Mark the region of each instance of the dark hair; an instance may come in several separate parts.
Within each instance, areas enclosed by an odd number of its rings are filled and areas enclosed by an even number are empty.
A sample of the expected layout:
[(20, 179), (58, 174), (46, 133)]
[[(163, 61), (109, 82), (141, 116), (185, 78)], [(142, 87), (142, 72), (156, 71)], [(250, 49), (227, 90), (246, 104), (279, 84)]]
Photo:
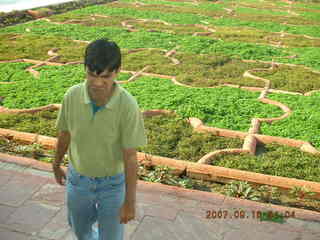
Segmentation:
[(89, 71), (94, 72), (99, 75), (100, 74), (107, 69), (111, 72), (120, 68), (121, 64), (121, 54), (120, 49), (116, 43), (107, 39), (106, 37), (102, 39), (96, 40), (90, 43), (87, 47), (85, 51), (85, 55), (84, 64), (85, 68), (88, 67)]

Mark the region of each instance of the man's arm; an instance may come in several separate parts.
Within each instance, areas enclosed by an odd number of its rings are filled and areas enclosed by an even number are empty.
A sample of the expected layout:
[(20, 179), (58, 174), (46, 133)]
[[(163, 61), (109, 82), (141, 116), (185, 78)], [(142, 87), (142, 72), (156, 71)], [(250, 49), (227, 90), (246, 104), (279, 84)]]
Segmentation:
[(135, 218), (136, 195), (137, 173), (137, 156), (136, 151), (133, 147), (128, 149), (124, 149), (123, 151), (124, 159), (125, 171), (126, 191), (125, 200), (120, 210), (120, 223), (125, 224), (129, 221)]
[(135, 204), (136, 200), (136, 195), (137, 175), (137, 167), (138, 169), (137, 162), (137, 154), (136, 149), (132, 148), (128, 148), (130, 149), (124, 149), (123, 151), (124, 161), (126, 181), (126, 195), (125, 202)]
[(65, 155), (68, 149), (70, 142), (70, 133), (67, 131), (59, 131), (56, 147), (56, 150), (55, 159), (52, 165), (56, 180), (58, 184), (63, 185), (64, 185), (63, 179), (66, 179), (65, 173), (63, 171), (60, 166), (63, 161)]

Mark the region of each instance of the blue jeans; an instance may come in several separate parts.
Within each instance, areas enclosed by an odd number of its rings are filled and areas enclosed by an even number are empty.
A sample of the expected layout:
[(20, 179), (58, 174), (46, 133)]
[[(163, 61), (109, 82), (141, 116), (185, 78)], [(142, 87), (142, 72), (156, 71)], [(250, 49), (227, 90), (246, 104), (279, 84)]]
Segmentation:
[[(125, 196), (125, 176), (123, 172), (113, 176), (93, 178), (80, 175), (73, 167), (69, 162), (69, 164), (67, 175), (66, 192), (67, 208), (68, 222), (77, 240), (123, 240), (124, 230), (124, 224), (120, 224), (120, 208), (124, 202)], [(92, 227), (95, 223), (99, 224), (97, 228)]]

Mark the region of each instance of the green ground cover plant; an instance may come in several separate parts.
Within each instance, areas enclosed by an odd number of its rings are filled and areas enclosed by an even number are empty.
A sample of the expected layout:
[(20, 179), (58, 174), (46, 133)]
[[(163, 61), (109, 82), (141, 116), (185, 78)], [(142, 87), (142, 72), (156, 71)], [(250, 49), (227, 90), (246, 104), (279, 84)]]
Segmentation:
[(193, 130), (189, 123), (184, 119), (173, 114), (168, 116), (153, 116), (155, 117), (145, 119), (145, 125), (147, 132), (148, 143), (145, 147), (139, 148), (139, 151), (149, 154), (172, 158), (196, 162), (207, 153), (217, 150), (227, 148), (241, 148), (243, 143), (241, 139), (233, 139), (215, 136), (209, 133), (199, 133), (193, 132)]
[(261, 130), (262, 134), (268, 135), (285, 137), (289, 138), (298, 139), (311, 142), (314, 146), (320, 149), (320, 139), (319, 135), (320, 125), (320, 115), (319, 111), (320, 93), (315, 93), (311, 96), (299, 96), (284, 94), (269, 94), (268, 98), (281, 102), (289, 107), (293, 112), (289, 117), (279, 121), (276, 121), (269, 125), (265, 123), (261, 125)]
[(207, 125), (217, 127), (243, 131), (247, 131), (250, 125), (252, 118), (258, 116), (262, 117), (279, 116), (283, 114), (281, 110), (274, 106), (260, 103), (257, 100), (259, 93), (250, 92), (235, 88), (223, 87), (210, 89), (206, 88), (187, 88), (175, 85), (169, 79), (163, 79), (146, 77), (142, 77), (135, 81), (123, 85), (136, 97), (142, 109), (161, 109), (174, 110), (179, 115), (185, 118), (190, 117), (196, 117), (200, 119)]
[(48, 111), (43, 111), (32, 114), (28, 113), (14, 114), (0, 114), (0, 128), (10, 129), (23, 132), (35, 133), (38, 134), (53, 137), (57, 137), (57, 131), (55, 127), (55, 123), (57, 118), (57, 111), (51, 110), (52, 111), (46, 110)]
[[(296, 3), (295, 5), (296, 7), (300, 7), (305, 9), (309, 9), (318, 10), (320, 11), (320, 7), (319, 4), (315, 5), (317, 4), (313, 4), (309, 2), (307, 3), (309, 4), (300, 3)], [(314, 1), (314, 3), (320, 3), (315, 1)]]
[(156, 50), (146, 50), (128, 54), (124, 53), (124, 62), (123, 69), (134, 71), (139, 71), (146, 65), (150, 66), (147, 71), (152, 73), (163, 74), (171, 76), (176, 76), (176, 80), (187, 85), (197, 87), (210, 87), (226, 83), (248, 86), (253, 86), (264, 87), (264, 83), (261, 81), (249, 78), (241, 77), (246, 70), (254, 68), (267, 68), (271, 65), (260, 63), (245, 63), (238, 59), (234, 59), (224, 56), (214, 56), (207, 54), (196, 55), (188, 53), (181, 53), (179, 52), (173, 56), (180, 61), (180, 64), (174, 65), (171, 60), (165, 57), (163, 52)]
[[(141, 30), (163, 32), (175, 34), (192, 34), (196, 32), (202, 32), (206, 31), (201, 28), (186, 24), (170, 25), (166, 25), (162, 23), (150, 22), (138, 22), (135, 18), (123, 16), (109, 16), (104, 14), (104, 16), (109, 17), (107, 22), (105, 18), (90, 16), (84, 13), (77, 14), (73, 12), (57, 15), (50, 18), (53, 21), (63, 22), (66, 21), (72, 21), (68, 23), (80, 24), (87, 26), (113, 26), (120, 27), (122, 21), (131, 20), (130, 24), (134, 26), (137, 29)], [(222, 39), (229, 42), (249, 42), (261, 44), (270, 44), (270, 41), (279, 41), (283, 42), (283, 45), (291, 47), (302, 47), (309, 46), (311, 47), (320, 45), (319, 41), (313, 39), (309, 39), (303, 36), (295, 35), (287, 35), (281, 38), (279, 34), (273, 34), (269, 32), (243, 26), (241, 27), (215, 26), (213, 28), (217, 31), (209, 36), (214, 39)]]
[[(142, 10), (133, 8), (133, 5), (127, 5), (123, 4), (122, 7), (118, 4), (114, 4), (109, 7), (98, 7), (100, 6), (95, 7), (91, 7), (82, 9), (76, 11), (80, 13), (93, 14), (104, 14), (110, 16), (123, 16), (140, 19), (140, 18), (149, 19), (156, 19), (163, 20), (170, 23), (183, 24), (199, 24), (203, 21), (209, 20), (209, 18), (207, 17), (194, 15), (189, 13), (179, 14), (167, 12), (162, 12), (159, 7), (159, 11), (150, 11), (150, 9)], [(163, 9), (164, 5), (158, 5)]]
[[(0, 30), (0, 32), (24, 33), (26, 28), (29, 28), (32, 33), (37, 34), (58, 36), (81, 40), (89, 40), (98, 37), (103, 37), (117, 36), (115, 40), (124, 48), (155, 47), (157, 48), (170, 49), (178, 45), (182, 46), (180, 51), (199, 53), (211, 53), (238, 56), (242, 58), (270, 60), (273, 58), (283, 57), (291, 55), (295, 52), (299, 51), (303, 53), (304, 49), (299, 48), (292, 51), (292, 49), (281, 49), (265, 45), (260, 45), (237, 42), (227, 42), (215, 40), (209, 37), (197, 36), (181, 36), (172, 34), (155, 32), (149, 32), (141, 31), (132, 33), (128, 33), (126, 29), (111, 27), (100, 27), (92, 28), (73, 24), (57, 25), (42, 21), (38, 21), (32, 23), (11, 27)], [(293, 63), (298, 62), (305, 62), (305, 65), (316, 69), (320, 69), (319, 62), (313, 58), (320, 54), (319, 48), (314, 48), (306, 54), (301, 54), (297, 59), (280, 59), (279, 61), (289, 62)], [(225, 22), (220, 25), (225, 25), (227, 19), (225, 18), (217, 21)], [(239, 21), (234, 21), (235, 26), (239, 25)], [(269, 25), (273, 27), (276, 24), (270, 23)], [(269, 24), (262, 24), (265, 27)]]
[[(290, 50), (293, 54), (291, 55), (295, 55), (298, 57), (290, 59), (286, 58), (279, 58), (279, 62), (297, 64), (311, 67), (319, 71), (320, 69), (319, 58), (320, 60), (320, 48), (315, 46), (311, 47), (295, 48), (290, 49)], [(278, 61), (277, 57), (275, 60)]]
[(320, 159), (319, 156), (303, 152), (296, 148), (274, 144), (268, 144), (266, 145), (258, 144), (258, 154), (254, 156), (249, 154), (223, 155), (218, 156), (210, 163), (215, 166), (220, 166), (230, 168), (255, 172), (265, 174), (300, 179), (318, 182), (320, 182), (320, 178), (318, 172), (318, 167), (320, 163)]
[[(177, 24), (200, 24), (204, 21), (213, 25), (236, 26), (243, 26), (252, 27), (271, 32), (277, 32), (284, 31), (295, 34), (305, 34), (316, 37), (320, 37), (320, 34), (318, 30), (319, 26), (319, 22), (315, 20), (313, 21), (305, 19), (302, 17), (292, 16), (288, 17), (269, 15), (255, 14), (238, 14), (232, 17), (225, 12), (205, 11), (207, 12), (200, 11), (196, 11), (194, 7), (176, 8), (159, 4), (160, 5), (143, 5), (135, 8), (134, 5), (127, 4), (121, 3), (113, 4), (109, 8), (96, 7), (92, 6), (84, 9), (76, 10), (76, 13), (99, 14), (122, 16), (137, 18), (158, 19)], [(281, 24), (286, 21), (289, 24), (300, 25), (302, 26), (296, 26)], [(214, 16), (224, 16), (223, 18), (213, 19)], [(165, 7), (165, 13), (163, 12)]]
[(259, 15), (256, 15), (255, 18), (251, 16), (251, 19), (247, 19), (243, 17), (242, 19), (232, 18), (222, 18), (211, 21), (211, 24), (221, 26), (241, 26), (252, 27), (257, 29), (266, 31), (271, 32), (279, 32), (283, 31), (286, 32), (293, 34), (304, 34), (315, 37), (320, 37), (320, 34), (318, 30), (319, 26), (317, 25), (296, 25), (298, 26), (277, 23), (275, 22), (270, 21), (272, 20), (261, 22), (255, 20), (257, 19), (261, 19)]
[[(238, 139), (233, 139), (215, 136), (209, 133), (199, 133), (193, 132), (193, 130), (189, 123), (184, 119), (174, 114), (171, 114), (167, 116), (156, 116), (144, 119), (147, 132), (148, 144), (145, 146), (138, 149), (140, 151), (149, 154), (172, 158), (195, 162), (208, 153), (219, 149), (230, 148), (242, 148), (242, 140)], [(43, 111), (33, 114), (23, 113), (25, 114), (16, 114), (12, 115), (8, 114), (0, 114), (0, 128), (12, 129), (18, 131), (34, 133), (53, 137), (57, 137), (57, 131), (55, 127), (55, 124), (57, 116), (57, 111)]]
[(35, 34), (25, 34), (5, 33), (0, 35), (0, 61), (5, 60), (12, 60), (25, 58), (29, 59), (40, 60), (47, 60), (50, 56), (46, 53), (50, 50), (54, 48), (58, 48), (60, 57), (56, 62), (62, 62), (77, 61), (81, 60), (86, 44), (82, 43), (78, 43), (76, 44), (72, 41), (64, 37), (55, 36), (51, 36)]
[(122, 16), (110, 16), (104, 15), (102, 16), (104, 17), (85, 14), (77, 14), (73, 12), (70, 12), (70, 13), (58, 15), (53, 15), (55, 16), (48, 18), (53, 22), (68, 24), (76, 24), (93, 27), (99, 26), (110, 27), (122, 27), (122, 22), (126, 20), (136, 20), (133, 18)]
[(260, 9), (255, 8), (245, 7), (241, 7), (237, 6), (236, 10), (235, 8), (236, 13), (251, 14), (271, 15), (280, 16), (287, 16), (290, 14), (286, 11), (274, 10), (259, 8)]
[(89, 41), (96, 38), (107, 37), (111, 38), (119, 43), (120, 47), (129, 49), (136, 48), (151, 48), (172, 49), (177, 46), (181, 46), (179, 51), (195, 53), (207, 53), (222, 54), (232, 56), (237, 56), (246, 59), (259, 59), (270, 60), (274, 57), (288, 56), (287, 51), (278, 48), (265, 45), (260, 45), (237, 42), (228, 42), (220, 41), (201, 36), (189, 36), (185, 35), (181, 36), (172, 34), (156, 32), (148, 32), (142, 31), (129, 33), (126, 29), (113, 27), (98, 27), (94, 28), (73, 24), (56, 25), (43, 21), (39, 21), (31, 23), (7, 28), (0, 30), (0, 32), (20, 33), (25, 32), (25, 28), (29, 28), (33, 34), (67, 37), (76, 40), (85, 40)]
[[(192, 7), (193, 9), (197, 9), (215, 11), (223, 11), (223, 7), (224, 7), (228, 4), (223, 3), (219, 4), (212, 4), (212, 1), (198, 1), (198, 4), (194, 4), (194, 2), (192, 1), (168, 1), (154, 0), (156, 1), (150, 0), (141, 0), (140, 3), (150, 4), (163, 5), (175, 6), (184, 7)], [(122, 0), (119, 2), (124, 3), (134, 3), (137, 1), (133, 0)]]
[(316, 73), (302, 67), (292, 67), (281, 65), (272, 70), (258, 72), (254, 72), (254, 75), (268, 79), (271, 81), (271, 88), (303, 93), (303, 94), (310, 91), (320, 89), (320, 72)]
[(31, 77), (28, 75), (31, 75), (23, 70), (33, 65), (29, 63), (25, 63), (21, 62), (22, 63), (12, 63), (8, 64), (4, 63), (0, 63), (0, 82), (13, 82), (20, 81), (23, 79)]
[[(3, 106), (10, 108), (29, 108), (38, 107), (54, 103), (60, 103), (64, 94), (68, 88), (83, 81), (85, 78), (85, 73), (82, 65), (67, 65), (65, 66), (44, 66), (37, 69), (40, 73), (39, 78), (36, 78), (32, 75), (23, 71), (18, 72), (15, 76), (15, 80), (20, 82), (18, 83), (0, 86), (0, 96), (4, 97)], [(118, 77), (119, 81), (128, 80), (131, 74), (123, 74)]]
[[(180, 115), (184, 117), (197, 117), (204, 121), (208, 125), (224, 128), (228, 128), (236, 130), (245, 131), (249, 128), (252, 117), (269, 117), (282, 115), (282, 111), (277, 107), (261, 103), (257, 101), (258, 93), (254, 93), (239, 89), (226, 87), (210, 89), (206, 88), (195, 89), (191, 89), (175, 85), (171, 80), (147, 77), (140, 77), (138, 80), (121, 85), (135, 96), (143, 109), (162, 109), (175, 110)], [(5, 85), (0, 88), (0, 96), (4, 97), (2, 105), (9, 108), (27, 108), (38, 107), (53, 103), (60, 103), (65, 92), (71, 86), (81, 82), (85, 77), (82, 65), (68, 65), (64, 66), (46, 66), (39, 68), (40, 72), (39, 79), (35, 79), (30, 73), (28, 80), (19, 81), (19, 84), (13, 84)], [(119, 81), (129, 79), (129, 74), (120, 74)], [(209, 97), (203, 99), (203, 95)]]

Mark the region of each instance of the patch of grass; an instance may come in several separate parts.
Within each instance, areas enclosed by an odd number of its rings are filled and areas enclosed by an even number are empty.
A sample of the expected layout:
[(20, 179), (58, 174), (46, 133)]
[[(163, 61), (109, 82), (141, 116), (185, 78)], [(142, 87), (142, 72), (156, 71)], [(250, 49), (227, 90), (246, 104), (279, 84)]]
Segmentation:
[(280, 32), (282, 31), (294, 34), (304, 34), (315, 37), (320, 37), (320, 34), (318, 30), (319, 26), (317, 25), (299, 25), (295, 26), (286, 24), (282, 24), (275, 22), (271, 21), (272, 19), (271, 17), (269, 20), (265, 18), (263, 22), (259, 15), (258, 15), (254, 16), (249, 17), (245, 16), (241, 18), (233, 18), (229, 17), (221, 18), (210, 21), (211, 24), (221, 26), (231, 26), (238, 27), (243, 26), (250, 27), (270, 32)]
[(104, 17), (89, 15), (85, 13), (81, 13), (69, 12), (68, 13), (57, 15), (55, 15), (49, 18), (52, 22), (58, 22), (66, 24), (78, 24), (86, 26), (107, 26), (122, 27), (121, 22), (129, 19), (134, 20), (134, 18), (127, 17), (123, 16), (112, 16), (102, 15), (106, 17)]
[(264, 9), (264, 8), (260, 6), (260, 7), (258, 10), (257, 8), (237, 6), (236, 10), (235, 8), (236, 13), (245, 14), (251, 14), (267, 15), (276, 16), (290, 16), (290, 14), (286, 11), (282, 11), (278, 9), (270, 10), (272, 9)]
[[(13, 82), (17, 81), (30, 77), (30, 73), (26, 72), (25, 69), (33, 65), (29, 63), (19, 62), (17, 63), (0, 63), (0, 82)], [(19, 77), (16, 76), (20, 75), (19, 76)]]
[(250, 171), (264, 174), (301, 179), (311, 181), (320, 182), (320, 178), (318, 172), (318, 167), (320, 163), (320, 158), (318, 156), (303, 152), (296, 148), (274, 144), (268, 144), (266, 145), (258, 145), (259, 151), (261, 154), (255, 156), (247, 154), (227, 155), (219, 156), (213, 160), (212, 164), (216, 166), (220, 166), (224, 167)]
[(236, 19), (244, 21), (249, 21), (262, 23), (263, 22), (271, 22), (276, 24), (280, 24), (284, 23), (292, 25), (317, 25), (318, 23), (316, 20), (298, 16), (290, 15), (288, 12), (287, 15), (279, 15), (271, 14), (265, 15), (257, 13), (247, 13), (241, 12), (239, 13), (238, 14), (236, 10), (236, 15), (231, 18)]
[(234, 84), (244, 86), (251, 86), (264, 87), (264, 82), (253, 79), (250, 79), (242, 77), (243, 74), (246, 70), (254, 68), (264, 68), (268, 66), (267, 64), (255, 63), (245, 63), (238, 59), (232, 59), (228, 57), (218, 56), (212, 56), (208, 54), (202, 55), (181, 54), (177, 54), (176, 57), (181, 62), (181, 66), (177, 66), (179, 72), (177, 75), (177, 81), (181, 82), (188, 85), (198, 87), (208, 87), (218, 85), (225, 83)]
[[(126, 88), (133, 94), (144, 109), (160, 109), (177, 110), (177, 113), (184, 117), (197, 117), (203, 120), (206, 124), (224, 128), (229, 128), (237, 130), (247, 130), (249, 126), (252, 117), (280, 116), (282, 112), (279, 108), (269, 105), (263, 104), (257, 101), (258, 93), (253, 93), (238, 89), (230, 88), (206, 89), (190, 89), (173, 84), (171, 80), (146, 77), (141, 77), (137, 80), (123, 85)], [(40, 68), (40, 79), (31, 78), (27, 80), (21, 81), (17, 84), (4, 85), (0, 90), (0, 96), (4, 97), (3, 106), (10, 108), (29, 108), (42, 106), (53, 103), (60, 103), (65, 92), (71, 86), (81, 82), (84, 78), (83, 65), (66, 65), (68, 66), (56, 67), (48, 66)], [(129, 74), (124, 78), (129, 78)], [(204, 95), (209, 97), (204, 99)]]
[(122, 68), (126, 70), (135, 71), (139, 71), (148, 65), (150, 67), (146, 72), (165, 74), (169, 75), (173, 73), (173, 69), (177, 67), (172, 64), (172, 62), (169, 58), (165, 57), (165, 52), (163, 52), (159, 50), (153, 49), (155, 50), (146, 50), (127, 54), (128, 50), (124, 51), (123, 58), (123, 64)]
[(57, 118), (57, 111), (43, 111), (32, 114), (25, 113), (19, 114), (0, 114), (0, 128), (11, 129), (18, 131), (25, 132), (34, 133), (47, 136), (57, 137), (57, 131), (55, 127), (55, 122)]
[[(12, 79), (18, 83), (6, 85), (1, 85), (0, 92), (0, 96), (4, 98), (1, 104), (2, 105), (8, 108), (29, 108), (38, 107), (54, 103), (60, 103), (64, 94), (68, 88), (85, 80), (85, 74), (83, 65), (49, 66), (45, 66), (37, 68), (40, 73), (39, 78), (35, 78), (29, 73), (22, 71), (16, 73)], [(120, 81), (128, 80), (132, 75), (128, 74), (122, 73), (116, 78)], [(9, 66), (15, 66), (13, 62), (6, 65)]]
[(73, 24), (57, 25), (41, 21), (30, 24), (25, 24), (25, 26), (8, 27), (4, 31), (13, 32), (18, 32), (23, 31), (24, 27), (28, 26), (34, 34), (44, 34), (56, 36), (68, 37), (72, 39), (89, 40), (104, 37), (110, 38), (118, 43), (121, 48), (138, 48), (145, 47), (167, 49), (171, 49), (177, 46), (181, 46), (180, 51), (196, 53), (210, 53), (221, 54), (231, 56), (237, 56), (246, 59), (260, 59), (269, 60), (273, 57), (278, 57), (287, 55), (286, 51), (275, 47), (237, 42), (226, 42), (214, 40), (207, 37), (167, 34), (168, 33), (150, 32), (146, 32), (142, 31), (130, 33), (123, 29), (108, 27), (100, 27), (92, 28)]
[[(144, 119), (148, 141), (147, 145), (138, 149), (140, 151), (150, 154), (195, 162), (197, 161), (206, 154), (215, 150), (227, 148), (241, 148), (243, 142), (239, 139), (234, 139), (215, 136), (209, 133), (199, 133), (193, 132), (192, 126), (185, 120), (173, 114), (166, 116), (156, 116)], [(57, 131), (55, 127), (55, 123), (57, 116), (57, 111), (44, 111), (33, 114), (0, 114), (0, 128), (13, 129), (18, 131), (34, 133), (53, 137), (57, 137)]]
[(271, 88), (275, 89), (279, 89), (288, 91), (304, 93), (314, 90), (320, 89), (320, 73), (316, 73), (301, 67), (292, 67), (281, 65), (272, 70), (265, 71), (259, 72), (255, 72), (254, 75), (268, 79), (271, 81)]
[(164, 53), (156, 50), (150, 51), (142, 51), (124, 56), (124, 69), (137, 71), (143, 68), (144, 66), (149, 65), (150, 67), (147, 72), (176, 76), (177, 81), (190, 86), (199, 87), (207, 87), (214, 86), (226, 83), (248, 86), (255, 86), (264, 87), (264, 83), (262, 81), (241, 77), (246, 70), (254, 68), (266, 68), (271, 66), (267, 64), (255, 63), (246, 63), (236, 59), (232, 59), (228, 57), (220, 56), (213, 56), (209, 54), (199, 55), (178, 52), (174, 57), (180, 61), (180, 64), (174, 65), (169, 59), (164, 56)]
[(175, 85), (169, 79), (163, 79), (146, 77), (142, 77), (137, 80), (123, 85), (131, 94), (135, 96), (140, 105), (144, 109), (160, 109), (175, 110), (177, 114), (185, 118), (192, 117), (196, 117), (200, 119), (206, 124), (212, 126), (243, 131), (247, 131), (250, 125), (251, 119), (255, 116), (265, 117), (278, 116), (282, 115), (282, 111), (278, 108), (270, 105), (263, 104), (257, 101), (258, 93), (249, 92), (244, 90), (226, 87), (216, 88), (211, 89), (205, 88), (187, 88)]
[(152, 11), (154, 12), (163, 11), (170, 14), (168, 15), (175, 14), (182, 14), (182, 16), (186, 14), (194, 15), (198, 15), (200, 17), (217, 17), (222, 15), (226, 15), (226, 11), (224, 10), (222, 5), (217, 5), (211, 4), (201, 3), (197, 6), (189, 4), (187, 5), (177, 7), (175, 6), (177, 2), (173, 5), (174, 4), (166, 4), (158, 2), (159, 3), (151, 1), (150, 4), (136, 6), (133, 4), (124, 3), (123, 1), (119, 2), (112, 3), (112, 7), (117, 8), (134, 8), (141, 11), (147, 11), (151, 12)]
[(298, 64), (311, 67), (319, 71), (320, 71), (320, 61), (317, 60), (320, 59), (320, 48), (318, 47), (302, 47), (300, 48), (294, 48), (290, 49), (290, 50), (292, 54), (290, 55), (296, 55), (299, 57), (291, 59), (285, 58), (274, 59), (277, 61), (285, 63), (289, 63)]
[(286, 35), (282, 37), (281, 38), (281, 34), (269, 33), (267, 33), (264, 38), (264, 39), (270, 43), (275, 42), (281, 42), (282, 45), (287, 47), (294, 48), (299, 48), (304, 49), (304, 47), (310, 47), (319, 48), (320, 46), (320, 41), (316, 39), (311, 39), (307, 38), (302, 35)]
[(299, 96), (284, 94), (268, 94), (268, 98), (278, 101), (288, 106), (293, 112), (289, 117), (279, 121), (276, 121), (269, 125), (265, 123), (261, 125), (261, 130), (262, 134), (268, 135), (285, 137), (289, 138), (298, 139), (311, 142), (314, 146), (320, 149), (320, 138), (319, 134), (320, 128), (320, 114), (319, 110), (320, 94), (316, 93), (311, 96), (306, 97), (304, 96)]
[(145, 125), (147, 132), (148, 144), (138, 150), (149, 154), (195, 162), (208, 153), (219, 149), (230, 148), (242, 148), (242, 141), (239, 139), (234, 139), (215, 136), (209, 133), (195, 133), (190, 125), (186, 120), (172, 114), (168, 116), (156, 116), (145, 119)]
[(1, 34), (0, 32), (0, 60), (11, 60), (23, 58), (39, 60), (45, 60), (50, 57), (47, 53), (50, 49), (55, 48), (59, 48), (58, 54), (62, 57), (56, 61), (60, 62), (77, 61), (81, 59), (83, 55), (84, 49), (87, 44), (81, 43), (76, 43), (64, 37), (24, 33), (7, 33)]

